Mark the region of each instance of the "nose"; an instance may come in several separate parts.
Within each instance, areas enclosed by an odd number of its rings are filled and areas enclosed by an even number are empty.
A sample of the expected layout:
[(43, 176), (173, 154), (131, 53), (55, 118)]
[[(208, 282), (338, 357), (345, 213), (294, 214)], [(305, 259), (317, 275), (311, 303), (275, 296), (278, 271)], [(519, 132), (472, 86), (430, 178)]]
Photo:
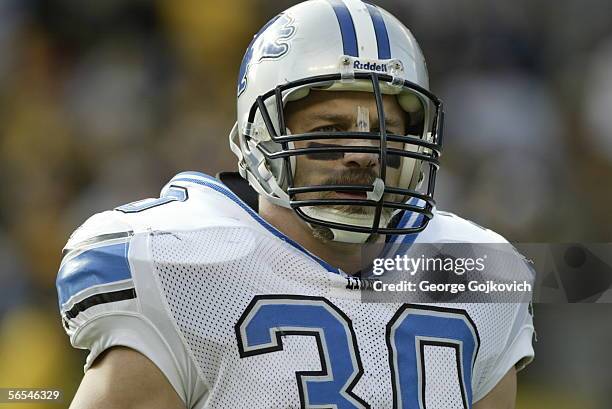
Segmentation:
[[(343, 162), (344, 166), (351, 168), (373, 168), (378, 166), (379, 161), (379, 157), (378, 153), (362, 152), (346, 152), (344, 155), (342, 162)], [(352, 141), (346, 144), (348, 146), (370, 146), (374, 147), (374, 141), (365, 141)]]

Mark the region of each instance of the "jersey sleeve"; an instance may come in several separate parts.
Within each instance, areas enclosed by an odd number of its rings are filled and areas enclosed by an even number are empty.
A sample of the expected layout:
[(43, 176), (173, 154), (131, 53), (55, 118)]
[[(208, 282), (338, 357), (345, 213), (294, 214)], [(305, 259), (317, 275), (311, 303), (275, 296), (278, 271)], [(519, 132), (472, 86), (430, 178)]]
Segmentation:
[(474, 388), (474, 402), (485, 397), (514, 366), (518, 372), (526, 367), (534, 358), (534, 351), (533, 344), (535, 333), (533, 323), (532, 303), (503, 304), (496, 304), (499, 311), (512, 311), (513, 320), (505, 322), (500, 320), (497, 325), (501, 333), (508, 334), (503, 337), (495, 338), (494, 352), (487, 354), (483, 361), (475, 371), (478, 375), (478, 381)]
[[(481, 336), (481, 343), (476, 364), (474, 368), (473, 389), (473, 401), (475, 402), (483, 398), (493, 389), (512, 367), (521, 370), (534, 359), (533, 341), (534, 333), (531, 300), (529, 295), (520, 298), (520, 302), (508, 303), (505, 298), (493, 299), (479, 306), (475, 303), (475, 310), (480, 311), (479, 318), (484, 327)], [(504, 237), (493, 231), (451, 213), (436, 210), (436, 215), (422, 236), (417, 238), (416, 242), (441, 242), (473, 244), (479, 251), (487, 251), (488, 255), (486, 275), (482, 279), (529, 281), (533, 285), (535, 278), (535, 273), (528, 262)]]
[(65, 248), (56, 283), (62, 322), (74, 348), (90, 350), (84, 369), (88, 370), (100, 354), (111, 347), (122, 346), (136, 350), (152, 361), (163, 373), (185, 404), (189, 409), (205, 392), (206, 386), (202, 385), (190, 356), (172, 322), (167, 316), (147, 259), (147, 239), (137, 240), (138, 235), (118, 211), (108, 211), (92, 217), (73, 233)]

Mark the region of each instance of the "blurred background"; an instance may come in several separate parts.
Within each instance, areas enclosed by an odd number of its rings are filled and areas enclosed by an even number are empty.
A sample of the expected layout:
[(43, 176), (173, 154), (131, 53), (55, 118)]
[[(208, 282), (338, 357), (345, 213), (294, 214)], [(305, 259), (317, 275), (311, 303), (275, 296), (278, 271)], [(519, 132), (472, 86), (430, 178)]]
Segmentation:
[[(70, 233), (91, 214), (145, 197), (156, 197), (165, 182), (181, 170), (196, 170), (211, 174), (236, 168), (226, 138), (234, 121), (236, 79), (242, 55), (253, 35), (269, 18), (296, 2), (261, 0), (176, 0), (172, 1), (118, 0), (87, 2), (72, 0), (0, 0), (0, 331), (0, 387), (62, 387), (70, 399), (82, 375), (85, 353), (71, 349), (60, 323), (54, 284), (62, 248)], [(439, 206), (504, 234), (512, 242), (611, 242), (612, 234), (612, 4), (607, 0), (381, 1), (376, 2), (397, 16), (412, 29), (427, 57), (433, 91), (445, 101), (447, 115), (446, 144), (437, 192)], [(586, 305), (536, 305), (536, 361), (520, 375), (519, 409), (612, 408), (612, 304)], [(20, 404), (21, 409), (52, 406)]]

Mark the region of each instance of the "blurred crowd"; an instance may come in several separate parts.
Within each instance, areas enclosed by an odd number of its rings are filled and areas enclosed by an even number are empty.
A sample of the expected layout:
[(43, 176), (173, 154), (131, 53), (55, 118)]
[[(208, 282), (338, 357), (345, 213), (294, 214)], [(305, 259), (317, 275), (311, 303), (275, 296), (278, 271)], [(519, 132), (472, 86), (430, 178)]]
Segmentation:
[[(58, 386), (71, 397), (82, 374), (83, 355), (71, 350), (61, 327), (54, 286), (62, 248), (70, 233), (91, 214), (146, 197), (156, 197), (162, 185), (179, 170), (195, 170), (211, 174), (236, 168), (226, 139), (235, 117), (236, 79), (241, 58), (254, 33), (271, 17), (295, 2), (252, 0), (176, 0), (172, 1), (118, 0), (87, 2), (72, 0), (2, 0), (0, 8), (0, 267), (0, 386)], [(445, 101), (447, 115), (444, 156), (436, 194), (441, 207), (504, 234), (511, 242), (612, 242), (612, 6), (607, 0), (534, 0), (471, 2), (449, 0), (409, 1), (381, 0), (375, 2), (398, 16), (414, 33), (427, 56), (432, 90)], [(543, 393), (538, 383), (547, 373), (557, 359), (568, 359), (572, 373), (582, 373), (586, 364), (572, 352), (560, 356), (544, 352), (542, 362), (527, 371), (521, 408), (598, 408), (606, 400), (600, 381), (579, 387), (575, 394), (564, 385), (571, 377), (546, 380), (566, 393)], [(548, 306), (540, 319), (553, 335), (573, 314), (557, 314)], [(595, 318), (580, 322), (583, 332), (602, 327)], [(596, 342), (612, 344), (611, 327)], [(557, 338), (541, 340), (542, 346), (564, 342)], [(598, 376), (612, 385), (610, 370)], [(549, 316), (557, 317), (556, 325), (544, 322)], [(604, 317), (602, 305), (592, 316)], [(589, 399), (573, 404), (578, 394)]]

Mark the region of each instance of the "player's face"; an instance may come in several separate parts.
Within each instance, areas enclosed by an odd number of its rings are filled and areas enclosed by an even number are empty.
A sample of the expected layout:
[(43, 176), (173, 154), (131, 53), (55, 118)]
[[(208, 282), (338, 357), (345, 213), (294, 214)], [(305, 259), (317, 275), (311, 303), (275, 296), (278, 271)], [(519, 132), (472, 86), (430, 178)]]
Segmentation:
[[(311, 132), (336, 132), (340, 131), (365, 132), (378, 132), (379, 126), (376, 103), (373, 94), (369, 92), (329, 91), (313, 91), (307, 97), (288, 104), (285, 113), (287, 126), (293, 134)], [(350, 153), (322, 153), (297, 156), (294, 183), (296, 187), (304, 186), (337, 184), (344, 185), (371, 185), (380, 174), (380, 162), (378, 153)], [(387, 134), (406, 135), (406, 114), (398, 103), (396, 97), (391, 95), (384, 95), (383, 100)], [(380, 140), (348, 139), (322, 139), (295, 142), (295, 148), (300, 148), (335, 145), (350, 146), (370, 146), (379, 147)], [(366, 199), (366, 193), (334, 192), (315, 192), (296, 195), (298, 200), (309, 199), (331, 198)], [(400, 175), (400, 156), (387, 154), (386, 185), (397, 187)], [(347, 213), (369, 214), (374, 211), (374, 207), (360, 206), (333, 206)], [(387, 147), (402, 149), (402, 144), (397, 142), (388, 142)]]

